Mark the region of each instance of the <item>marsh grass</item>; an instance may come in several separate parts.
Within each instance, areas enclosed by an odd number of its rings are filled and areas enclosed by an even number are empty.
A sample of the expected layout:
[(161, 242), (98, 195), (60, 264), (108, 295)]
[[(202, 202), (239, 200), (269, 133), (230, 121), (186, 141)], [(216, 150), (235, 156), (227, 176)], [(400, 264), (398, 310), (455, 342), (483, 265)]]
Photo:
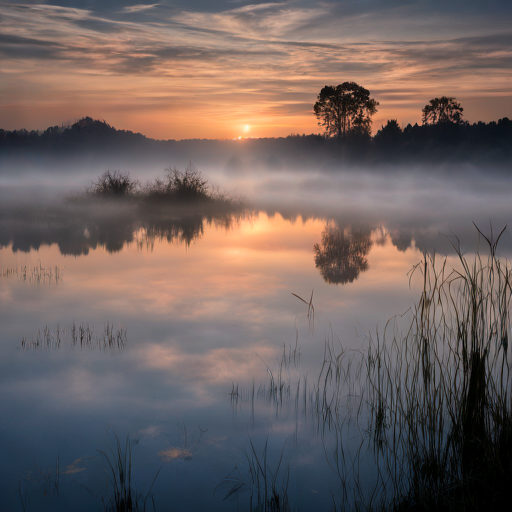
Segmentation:
[[(391, 319), (383, 331), (367, 339), (367, 349), (347, 350), (327, 323), (323, 359), (316, 379), (290, 381), (282, 377), (282, 365), (269, 369), (268, 393), (278, 412), (284, 398), (291, 399), (315, 422), (323, 443), (327, 464), (338, 477), (340, 485), (334, 501), (335, 510), (453, 511), (508, 510), (512, 476), (512, 380), (509, 344), (512, 271), (509, 262), (497, 256), (498, 244), (503, 231), (496, 239), (479, 234), (484, 245), (480, 253), (470, 258), (462, 253), (458, 239), (453, 242), (459, 263), (449, 270), (447, 259), (427, 254), (411, 271), (411, 280), (421, 276), (422, 289), (419, 301), (408, 313)], [(311, 302), (296, 296), (306, 304), (310, 331), (317, 329), (319, 316)]]
[(60, 466), (60, 458), (58, 455), (54, 467), (41, 468), (38, 464), (34, 462), (34, 469), (26, 473), (23, 478), (19, 480), (17, 493), (16, 494), (19, 501), (24, 512), (30, 511), (31, 502), (39, 496), (47, 497), (48, 496), (54, 496), (58, 498), (60, 494), (60, 477), (61, 473)]
[(105, 450), (97, 450), (103, 462), (103, 468), (106, 478), (104, 487), (98, 491), (90, 488), (74, 478), (76, 474), (86, 471), (84, 461), (98, 457), (81, 457), (62, 469), (60, 463), (60, 459), (58, 455), (54, 467), (43, 468), (34, 462), (34, 469), (27, 471), (19, 481), (16, 497), (24, 512), (31, 510), (33, 505), (37, 504), (37, 510), (41, 510), (44, 503), (44, 510), (50, 510), (51, 505), (55, 511), (63, 508), (56, 503), (61, 493), (61, 478), (62, 476), (62, 494), (68, 497), (70, 491), (69, 484), (78, 485), (95, 499), (101, 500), (105, 512), (155, 512), (156, 508), (152, 491), (160, 472), (160, 468), (156, 473), (146, 493), (142, 488), (138, 488), (132, 473), (133, 464), (132, 455), (132, 449), (138, 442), (127, 435), (124, 443), (110, 427), (107, 431), (111, 445)]
[(147, 492), (138, 491), (132, 477), (132, 446), (138, 442), (130, 439), (128, 434), (124, 443), (122, 443), (117, 434), (113, 431), (114, 445), (109, 451), (98, 450), (104, 462), (106, 475), (105, 494), (102, 498), (105, 511), (112, 512), (145, 512), (150, 505), (153, 512), (155, 509), (155, 503), (151, 492), (160, 470), (156, 474)]
[[(340, 478), (342, 493), (339, 509), (413, 511), (468, 511), (508, 509), (510, 488), (512, 481), (512, 415), (510, 359), (508, 348), (512, 275), (509, 263), (496, 255), (499, 239), (487, 238), (480, 233), (487, 248), (487, 257), (477, 254), (472, 261), (464, 256), (457, 239), (454, 245), (460, 263), (455, 270), (448, 270), (447, 260), (426, 253), (422, 262), (413, 269), (412, 274), (421, 273), (423, 288), (420, 299), (412, 311), (412, 323), (404, 336), (399, 327), (403, 319), (398, 318), (389, 322), (383, 334), (370, 338), (368, 350), (352, 379), (359, 373), (361, 383), (356, 410), (349, 414), (346, 409), (332, 410), (340, 403), (335, 395), (329, 394), (330, 386), (319, 386), (318, 410), (326, 420), (330, 438), (326, 443), (326, 458)], [(328, 353), (323, 371), (326, 376), (339, 372), (338, 359), (343, 356), (343, 351)], [(349, 438), (360, 429), (360, 442), (350, 445)], [(346, 380), (335, 378), (341, 389), (346, 389)]]
[(289, 478), (290, 474), (289, 467), (283, 468), (284, 445), (277, 461), (271, 465), (268, 455), (268, 437), (261, 452), (256, 448), (251, 438), (249, 438), (245, 453), (245, 460), (234, 459), (235, 466), (231, 474), (226, 477), (221, 483), (216, 486), (214, 493), (227, 488), (222, 498), (223, 501), (236, 497), (245, 492), (249, 492), (249, 512), (287, 512), (291, 510), (288, 495)]
[(42, 266), (40, 259), (35, 266), (29, 267), (27, 265), (14, 267), (4, 268), (1, 275), (4, 278), (16, 278), (18, 282), (31, 282), (40, 285), (57, 285), (63, 280), (63, 270), (56, 266), (47, 268)]
[(53, 330), (46, 326), (43, 331), (39, 330), (35, 338), (29, 340), (22, 338), (20, 345), (23, 350), (31, 349), (33, 350), (58, 349), (62, 347), (86, 349), (95, 349), (104, 350), (121, 349), (127, 344), (127, 330), (122, 326), (116, 328), (109, 322), (104, 325), (104, 329), (101, 334), (97, 334), (92, 327), (84, 323), (76, 324), (74, 321), (70, 327), (62, 329), (59, 323)]
[(508, 262), (497, 257), (497, 248), (501, 233), (496, 239), (483, 237), (488, 249), (487, 258), (477, 254), (473, 262), (463, 255), (458, 242), (454, 244), (460, 263), (460, 270), (447, 271), (446, 260), (438, 261), (435, 256), (425, 255), (424, 261), (414, 270), (423, 273), (423, 291), (414, 311), (411, 328), (405, 337), (394, 336), (390, 343), (371, 342), (368, 358), (368, 402), (371, 406), (371, 428), (374, 447), (388, 471), (393, 507), (400, 510), (465, 510), (502, 509), (508, 505), (512, 471), (512, 415), (510, 359), (508, 348), (512, 275)]
[(283, 345), (281, 357), (275, 361), (268, 364), (256, 353), (265, 368), (268, 379), (263, 379), (258, 384), (253, 380), (252, 386), (245, 387), (238, 383), (232, 382), (232, 387), (229, 393), (233, 414), (237, 411), (239, 405), (250, 403), (252, 411), (250, 422), (254, 422), (254, 407), (257, 400), (265, 402), (275, 408), (276, 413), (295, 396), (297, 403), (299, 395), (307, 390), (307, 377), (299, 374), (299, 365), (302, 355), (297, 331), (295, 344)]

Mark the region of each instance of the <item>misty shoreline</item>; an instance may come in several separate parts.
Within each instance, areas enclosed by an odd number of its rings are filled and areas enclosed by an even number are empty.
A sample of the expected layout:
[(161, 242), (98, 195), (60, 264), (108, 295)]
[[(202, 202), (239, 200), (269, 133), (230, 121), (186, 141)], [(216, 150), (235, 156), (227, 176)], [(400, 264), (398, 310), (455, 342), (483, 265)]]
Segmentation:
[(505, 117), (497, 122), (468, 124), (410, 125), (392, 134), (383, 126), (373, 137), (353, 136), (342, 139), (325, 137), (321, 135), (291, 135), (285, 138), (245, 138), (229, 140), (205, 140), (198, 139), (161, 141), (148, 138), (139, 133), (116, 129), (105, 122), (85, 118), (67, 128), (51, 127), (43, 132), (22, 130), (14, 131), (0, 130), (0, 177), (20, 172), (28, 172), (36, 165), (40, 167), (85, 165), (91, 168), (101, 164), (115, 168), (167, 165), (185, 166), (191, 161), (196, 165), (213, 167), (234, 175), (260, 170), (278, 173), (284, 170), (333, 172), (363, 168), (381, 173), (388, 172), (398, 166), (406, 166), (411, 170), (428, 165), (431, 172), (465, 172), (466, 167), (492, 165), (494, 172), (507, 171), (512, 161), (512, 121)]

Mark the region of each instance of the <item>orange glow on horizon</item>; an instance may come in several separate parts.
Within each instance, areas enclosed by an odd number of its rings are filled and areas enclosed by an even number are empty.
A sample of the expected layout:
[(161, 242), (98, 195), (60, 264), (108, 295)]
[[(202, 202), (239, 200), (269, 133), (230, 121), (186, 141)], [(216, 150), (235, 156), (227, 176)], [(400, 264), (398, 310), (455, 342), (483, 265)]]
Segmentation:
[[(363, 15), (342, 13), (328, 3), (307, 5), (269, 4), (242, 7), (231, 6), (209, 13), (156, 4), (139, 11), (112, 9), (99, 12), (62, 6), (57, 8), (38, 3), (21, 7), (15, 4), (0, 5), (6, 52), (2, 62), (3, 79), (0, 88), (0, 115), (3, 129), (42, 130), (85, 115), (105, 121), (116, 128), (138, 132), (155, 139), (233, 139), (249, 132), (253, 138), (284, 137), (294, 134), (322, 134), (312, 108), (322, 87), (352, 80), (365, 87), (380, 104), (372, 122), (374, 133), (390, 119), (397, 119), (402, 126), (421, 122), (421, 110), (431, 98), (442, 95), (454, 96), (463, 105), (465, 121), (490, 121), (512, 116), (511, 70), (499, 27), (511, 19), (506, 12), (496, 18), (446, 13), (442, 19), (428, 11), (421, 17), (407, 7), (393, 9), (393, 17), (383, 23), (380, 10)], [(217, 36), (203, 31), (208, 26)], [(88, 48), (87, 58), (83, 58), (83, 48)]]
[[(233, 135), (232, 122), (220, 123), (193, 122), (189, 116), (181, 118), (170, 115), (148, 113), (144, 114), (124, 112), (112, 112), (108, 106), (99, 107), (97, 105), (83, 106), (78, 109), (76, 105), (63, 106), (52, 109), (52, 113), (48, 117), (48, 109), (34, 106), (6, 107), (2, 109), (4, 121), (1, 128), (9, 130), (19, 129), (40, 130), (69, 121), (88, 116), (94, 119), (103, 119), (109, 124), (119, 130), (128, 130), (141, 133), (146, 136), (158, 140), (209, 139), (227, 140), (248, 138), (244, 135)], [(243, 133), (251, 132), (250, 138), (275, 138), (293, 135), (323, 134), (323, 128), (319, 126), (311, 108), (311, 115), (296, 118), (288, 123), (282, 123), (282, 118), (276, 118), (274, 123), (267, 119), (265, 124), (259, 124), (257, 128), (244, 126)], [(502, 117), (512, 117), (512, 97), (498, 98), (491, 97), (480, 99), (457, 97), (464, 108), (464, 119), (470, 123), (480, 121), (488, 122), (496, 121)], [(402, 129), (409, 124), (421, 123), (421, 110), (428, 100), (420, 99), (414, 105), (386, 106), (381, 104), (372, 121), (372, 133), (374, 134), (390, 119), (397, 119)], [(312, 106), (316, 99), (312, 93)], [(427, 92), (422, 98), (430, 97)]]

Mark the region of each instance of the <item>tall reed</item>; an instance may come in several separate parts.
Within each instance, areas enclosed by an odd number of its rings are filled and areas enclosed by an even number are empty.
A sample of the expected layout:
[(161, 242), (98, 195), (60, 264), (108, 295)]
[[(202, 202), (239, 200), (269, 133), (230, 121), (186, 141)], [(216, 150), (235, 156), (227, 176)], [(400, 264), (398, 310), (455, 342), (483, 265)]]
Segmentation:
[(268, 453), (268, 438), (260, 454), (256, 449), (251, 438), (249, 438), (250, 450), (246, 450), (245, 457), (245, 462), (234, 460), (235, 466), (231, 474), (215, 487), (214, 493), (222, 488), (228, 489), (222, 499), (224, 501), (245, 491), (249, 491), (248, 511), (253, 512), (287, 512), (291, 511), (288, 495), (289, 475), (289, 466), (282, 470), (284, 446), (275, 465), (271, 465), (267, 459)]
[(106, 512), (147, 512), (150, 503), (153, 510), (155, 510), (155, 504), (151, 492), (160, 470), (156, 474), (147, 493), (137, 491), (132, 476), (132, 446), (134, 443), (127, 434), (124, 446), (123, 445), (114, 431), (115, 447), (108, 453), (102, 450), (98, 450), (105, 464), (105, 471), (107, 476), (106, 483), (106, 498), (102, 497), (104, 508)]
[[(292, 400), (315, 425), (323, 441), (326, 461), (339, 478), (340, 486), (333, 501), (336, 510), (450, 511), (507, 510), (512, 480), (512, 379), (509, 334), (511, 326), (512, 270), (509, 262), (498, 256), (498, 244), (503, 232), (496, 238), (487, 238), (479, 231), (485, 249), (471, 258), (464, 255), (458, 240), (454, 243), (457, 259), (451, 271), (448, 266), (449, 259), (425, 253), (422, 261), (412, 269), (410, 278), (422, 277), (422, 289), (418, 303), (408, 313), (390, 320), (383, 331), (369, 338), (367, 349), (350, 350), (337, 338), (328, 321), (325, 335), (323, 360), (317, 377), (308, 381), (301, 374), (292, 383), (283, 357), (276, 368), (265, 364), (270, 381), (257, 396), (274, 405), (277, 414), (285, 400)], [(310, 333), (321, 323), (313, 304), (296, 295), (306, 305)], [(236, 387), (236, 397), (244, 396)]]
[(447, 261), (425, 254), (423, 262), (414, 269), (422, 273), (423, 289), (419, 302), (415, 307), (411, 327), (403, 338), (396, 331), (391, 341), (371, 340), (367, 361), (367, 375), (366, 400), (369, 405), (371, 438), (378, 468), (382, 475), (379, 493), (383, 506), (395, 510), (500, 510), (508, 504), (512, 472), (512, 408), (510, 360), (508, 349), (512, 272), (508, 263), (497, 256), (498, 241), (484, 237), (488, 248), (487, 258), (478, 253), (472, 262), (462, 254), (459, 242), (455, 245), (460, 265), (460, 269), (447, 271)]

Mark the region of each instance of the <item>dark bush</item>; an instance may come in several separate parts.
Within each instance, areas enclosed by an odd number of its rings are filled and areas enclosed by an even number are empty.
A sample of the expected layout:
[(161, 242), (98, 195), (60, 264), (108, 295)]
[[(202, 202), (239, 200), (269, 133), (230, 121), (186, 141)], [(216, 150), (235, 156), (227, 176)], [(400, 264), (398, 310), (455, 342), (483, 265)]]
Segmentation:
[(166, 169), (167, 189), (170, 194), (176, 199), (183, 200), (190, 200), (205, 199), (209, 197), (209, 193), (208, 180), (201, 175), (201, 174), (193, 165), (189, 164), (184, 173), (175, 168)]
[(207, 180), (193, 165), (189, 164), (184, 173), (176, 168), (170, 168), (166, 169), (166, 176), (163, 180), (158, 178), (152, 183), (148, 183), (144, 192), (145, 196), (151, 199), (167, 199), (179, 202), (187, 202), (212, 199), (212, 195)]
[(189, 204), (220, 207), (235, 208), (243, 208), (245, 204), (245, 199), (222, 192), (217, 188), (210, 186), (208, 180), (190, 163), (184, 172), (174, 168), (167, 168), (165, 178), (157, 178), (153, 181), (149, 181), (143, 186), (136, 180), (130, 179), (129, 174), (119, 171), (106, 171), (87, 189), (84, 196), (100, 198), (130, 198), (141, 207), (164, 205), (169, 206), (176, 205), (181, 207)]
[(88, 190), (88, 192), (95, 195), (110, 196), (127, 196), (133, 194), (136, 190), (138, 186), (138, 182), (129, 178), (129, 173), (125, 173), (118, 170), (113, 171), (107, 170), (99, 177), (97, 181), (93, 183), (92, 188)]

